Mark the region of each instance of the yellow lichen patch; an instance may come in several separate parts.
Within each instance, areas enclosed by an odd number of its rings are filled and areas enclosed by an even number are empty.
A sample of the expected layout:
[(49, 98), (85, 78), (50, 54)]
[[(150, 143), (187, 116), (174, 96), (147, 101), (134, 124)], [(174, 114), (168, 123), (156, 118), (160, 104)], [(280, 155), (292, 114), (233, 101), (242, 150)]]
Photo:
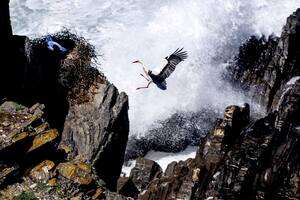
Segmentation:
[(220, 137), (224, 137), (224, 129), (222, 128), (217, 128), (216, 130), (215, 128), (214, 135), (215, 136)]
[(55, 164), (54, 162), (49, 160), (45, 160), (36, 166), (31, 170), (30, 175), (31, 177), (37, 180), (47, 180), (49, 179), (51, 175), (49, 171), (54, 168)]
[(53, 187), (57, 186), (57, 179), (55, 178), (53, 178), (49, 180), (48, 183), (49, 186)]
[(29, 121), (28, 124), (28, 125), (32, 123), (39, 118), (37, 117), (39, 116), (33, 115), (32, 116)]
[(61, 149), (65, 151), (66, 154), (67, 152), (67, 154), (71, 152), (72, 150), (70, 146), (64, 144), (60, 146)]
[(86, 171), (91, 172), (92, 168), (92, 167), (86, 164), (82, 163), (79, 163), (77, 164), (79, 168)]
[(35, 128), (34, 129), (36, 133), (34, 134), (38, 134), (44, 131), (49, 128), (49, 124), (46, 122), (42, 124)]
[(24, 133), (17, 134), (12, 140), (13, 144), (14, 143), (25, 138), (29, 136), (29, 132), (22, 132)]
[(29, 150), (26, 152), (30, 152), (34, 150), (51, 141), (52, 141), (57, 138), (59, 134), (57, 130), (56, 129), (52, 129), (50, 130), (49, 130), (39, 135), (35, 136), (34, 141), (33, 139), (33, 143)]
[(91, 176), (89, 174), (81, 173), (83, 174), (78, 174), (78, 178), (74, 180), (76, 181), (74, 182), (76, 182), (82, 185), (89, 185), (92, 181), (93, 180)]
[(37, 103), (33, 105), (30, 109), (31, 110), (35, 110), (41, 106), (41, 104), (39, 103)]
[(100, 196), (104, 191), (102, 188), (98, 188), (95, 192), (95, 193), (92, 198), (93, 199), (98, 199)]
[(227, 120), (232, 119), (234, 112), (239, 109), (238, 106), (233, 106), (235, 105), (231, 106), (228, 106), (225, 110), (224, 115), (224, 119)]
[(59, 173), (66, 178), (71, 180), (82, 185), (87, 185), (91, 183), (93, 179), (92, 180), (91, 171), (91, 167), (81, 163), (80, 164), (68, 162), (69, 163), (60, 163), (58, 167), (57, 168)]
[(55, 177), (57, 174), (57, 170), (56, 169), (50, 172), (51, 177)]
[(58, 170), (60, 174), (66, 178), (71, 179), (75, 176), (76, 165), (72, 163), (60, 163), (58, 167)]

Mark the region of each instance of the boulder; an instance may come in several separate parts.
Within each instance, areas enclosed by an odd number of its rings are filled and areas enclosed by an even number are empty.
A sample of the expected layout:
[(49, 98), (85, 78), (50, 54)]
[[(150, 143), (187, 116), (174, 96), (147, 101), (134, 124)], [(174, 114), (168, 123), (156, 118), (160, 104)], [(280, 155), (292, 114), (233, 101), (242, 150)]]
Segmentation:
[(143, 191), (152, 180), (159, 177), (162, 173), (162, 170), (160, 166), (154, 161), (147, 159), (143, 158), (139, 158), (136, 160), (136, 164), (135, 167), (131, 170), (129, 178), (130, 177), (131, 178), (133, 182), (140, 191)]
[(194, 159), (189, 159), (185, 161), (173, 162), (168, 166), (166, 176), (162, 176), (151, 181), (144, 192), (139, 195), (138, 199), (140, 200), (161, 199), (159, 200), (178, 199), (190, 199), (195, 181), (192, 176), (198, 176), (194, 173), (198, 170), (195, 170), (195, 164)]
[(35, 180), (38, 181), (42, 181), (44, 182), (48, 181), (51, 177), (51, 169), (52, 171), (55, 166), (55, 164), (54, 162), (49, 160), (45, 160), (33, 168), (30, 172), (30, 177)]
[(52, 129), (41, 133), (33, 138), (32, 145), (28, 150), (27, 152), (29, 152), (33, 151), (42, 146), (50, 142), (53, 142), (59, 135), (58, 131), (56, 129)]
[(60, 163), (56, 168), (59, 174), (64, 177), (80, 185), (88, 185), (92, 183), (93, 179), (91, 166), (87, 165), (83, 163), (78, 163), (68, 162), (66, 163)]

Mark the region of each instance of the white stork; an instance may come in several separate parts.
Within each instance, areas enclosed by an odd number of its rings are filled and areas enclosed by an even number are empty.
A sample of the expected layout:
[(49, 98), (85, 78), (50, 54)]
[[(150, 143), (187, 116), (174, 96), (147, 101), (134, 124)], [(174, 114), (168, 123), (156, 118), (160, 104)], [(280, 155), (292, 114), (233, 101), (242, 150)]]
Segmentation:
[(142, 89), (148, 88), (151, 83), (155, 83), (157, 87), (163, 90), (166, 90), (167, 88), (167, 84), (165, 79), (169, 77), (179, 63), (187, 58), (187, 53), (186, 51), (182, 51), (183, 49), (184, 48), (179, 49), (179, 47), (176, 51), (169, 56), (164, 58), (167, 60), (167, 63), (160, 72), (156, 73), (154, 73), (145, 66), (144, 63), (139, 60), (132, 62), (134, 63), (138, 63), (142, 65), (143, 66), (143, 70), (145, 74), (139, 74), (144, 77), (148, 82), (147, 86), (143, 87), (138, 87), (137, 90)]
[(67, 49), (62, 46), (58, 43), (54, 41), (53, 40), (51, 36), (49, 34), (46, 38), (46, 41), (48, 46), (47, 46), (49, 50), (54, 51), (56, 48), (57, 47), (60, 51), (64, 53), (67, 52)]

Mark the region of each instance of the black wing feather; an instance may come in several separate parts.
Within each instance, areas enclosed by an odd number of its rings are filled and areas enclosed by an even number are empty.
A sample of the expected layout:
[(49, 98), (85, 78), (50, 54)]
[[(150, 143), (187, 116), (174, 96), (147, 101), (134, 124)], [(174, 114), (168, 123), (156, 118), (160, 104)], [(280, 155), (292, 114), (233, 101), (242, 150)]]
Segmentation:
[(179, 49), (179, 47), (177, 50), (168, 57), (166, 57), (166, 58), (168, 62), (166, 65), (158, 75), (158, 79), (159, 78), (161, 82), (163, 81), (170, 76), (175, 69), (176, 67), (179, 63), (187, 58), (187, 53), (186, 51), (182, 51), (183, 49), (184, 48)]

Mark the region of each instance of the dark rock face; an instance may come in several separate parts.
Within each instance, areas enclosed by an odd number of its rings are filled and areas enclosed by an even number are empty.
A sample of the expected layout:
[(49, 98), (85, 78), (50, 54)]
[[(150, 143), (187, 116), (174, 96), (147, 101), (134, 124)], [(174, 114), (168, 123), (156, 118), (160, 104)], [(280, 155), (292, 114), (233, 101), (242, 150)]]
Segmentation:
[[(278, 137), (275, 141), (275, 150), (273, 150), (270, 158), (269, 167), (265, 170), (271, 174), (264, 174), (269, 175), (266, 188), (267, 191), (264, 192), (265, 197), (280, 198), (287, 197), (291, 199), (299, 199), (300, 197), (299, 182), (296, 181), (299, 180), (300, 167), (299, 169), (299, 129), (300, 121), (299, 117), (300, 111), (300, 81), (298, 80), (290, 89), (282, 94), (282, 100), (279, 105), (277, 119), (276, 117), (275, 126), (276, 134), (278, 134)], [(279, 192), (277, 193), (271, 190), (272, 187), (276, 188)]]
[(239, 137), (241, 131), (249, 122), (249, 105), (246, 103), (245, 107), (241, 108), (237, 106), (228, 106), (225, 110), (224, 114), (224, 118), (217, 121), (214, 129), (211, 133), (207, 135), (203, 143), (199, 147), (195, 160), (197, 168), (199, 169), (198, 180), (195, 185), (195, 193), (193, 194), (193, 198), (200, 199), (204, 198), (203, 193), (208, 192), (210, 195), (209, 188), (210, 188), (208, 183), (212, 182), (215, 183), (214, 178), (215, 177), (219, 167), (223, 165), (224, 158), (230, 149), (234, 147)]
[(137, 198), (139, 191), (136, 186), (133, 182), (131, 178), (127, 177), (120, 177), (118, 180), (117, 189), (117, 193), (118, 193), (124, 196), (135, 198)]
[(243, 45), (237, 58), (237, 62), (231, 67), (231, 71), (235, 80), (240, 83), (243, 88), (249, 90), (252, 95), (258, 102), (269, 110), (275, 106), (279, 100), (276, 94), (285, 83), (293, 77), (300, 75), (299, 65), (300, 61), (300, 48), (299, 44), (300, 38), (300, 9), (299, 9), (287, 19), (287, 23), (284, 27), (280, 38), (272, 36), (266, 40), (265, 38), (257, 39), (253, 37), (244, 45)]
[(120, 174), (125, 152), (129, 129), (129, 125), (127, 112), (128, 108), (128, 97), (123, 93), (119, 94), (114, 86), (110, 84), (102, 84), (95, 91), (95, 95), (93, 101), (77, 105), (70, 106), (68, 114), (65, 121), (63, 133), (62, 135), (61, 146), (69, 146), (72, 150), (71, 157), (79, 156), (84, 160), (96, 167), (99, 176), (108, 183), (111, 188), (115, 187), (116, 182)]
[(202, 197), (207, 198), (211, 197), (225, 199), (231, 199), (248, 198), (251, 191), (251, 187), (252, 185), (248, 183), (255, 181), (257, 170), (262, 166), (263, 166), (266, 159), (266, 148), (269, 144), (273, 134), (273, 130), (268, 126), (274, 124), (275, 116), (269, 116), (269, 117), (259, 120), (249, 127), (246, 132), (242, 132), (242, 142), (240, 142), (231, 150), (225, 155), (221, 157), (226, 160), (221, 162), (219, 167), (214, 170), (212, 174), (212, 179), (208, 185)]
[[(0, 42), (4, 47), (4, 49), (8, 47), (9, 45), (9, 41), (11, 40), (12, 34), (12, 30), (10, 21), (9, 6), (9, 0), (4, 0), (0, 2), (0, 25), (1, 29), (0, 36)], [(2, 52), (5, 53), (5, 52), (6, 51)]]

